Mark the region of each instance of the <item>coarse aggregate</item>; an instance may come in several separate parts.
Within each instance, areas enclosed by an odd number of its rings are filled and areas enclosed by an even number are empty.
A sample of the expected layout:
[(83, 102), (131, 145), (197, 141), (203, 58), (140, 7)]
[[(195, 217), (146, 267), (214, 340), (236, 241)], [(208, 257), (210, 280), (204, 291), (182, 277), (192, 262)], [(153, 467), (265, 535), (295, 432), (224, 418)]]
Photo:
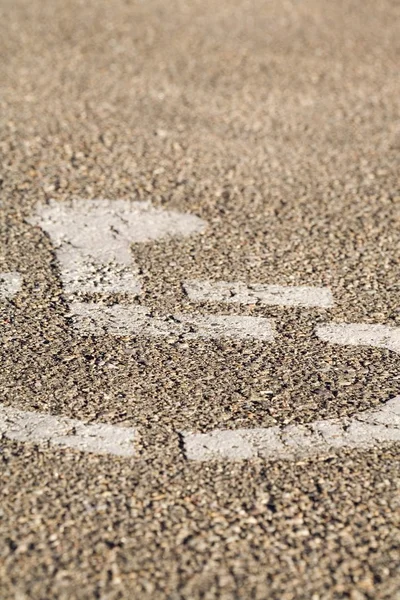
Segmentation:
[[(137, 457), (129, 459), (91, 455), (1, 439), (0, 599), (5, 600), (91, 599), (242, 600), (397, 600), (400, 595), (400, 448), (395, 444), (364, 451), (348, 450), (296, 461), (190, 462), (183, 453), (181, 432), (297, 424), (354, 415), (400, 394), (399, 356), (385, 349), (329, 345), (316, 338), (315, 326), (329, 322), (400, 324), (399, 294), (400, 268), (399, 104), (400, 4), (394, 0), (169, 0), (108, 0), (2, 0), (0, 7), (0, 156), (0, 272), (18, 271), (24, 287), (14, 298), (0, 300), (0, 399), (6, 405), (97, 423), (138, 427)], [(29, 220), (39, 204), (73, 199), (146, 200), (158, 207), (195, 214), (209, 224), (205, 231), (184, 239), (174, 238), (132, 246), (144, 292), (136, 301), (158, 314), (190, 313), (262, 316), (276, 320), (276, 341), (194, 340), (77, 335), (68, 316), (70, 299), (63, 289), (55, 251), (49, 237)], [(331, 308), (311, 308), (193, 303), (181, 283), (193, 279), (331, 288), (335, 305)], [(132, 301), (126, 293), (86, 298), (110, 305)]]

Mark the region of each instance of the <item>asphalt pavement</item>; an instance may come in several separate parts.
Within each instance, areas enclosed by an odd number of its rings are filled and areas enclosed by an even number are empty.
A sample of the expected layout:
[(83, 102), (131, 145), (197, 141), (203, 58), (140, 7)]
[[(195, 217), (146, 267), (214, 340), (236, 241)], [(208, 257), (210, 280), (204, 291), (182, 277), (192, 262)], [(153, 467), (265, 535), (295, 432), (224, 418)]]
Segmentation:
[(0, 7), (0, 153), (0, 438), (0, 599), (5, 600), (165, 600), (396, 600), (400, 598), (400, 263), (399, 108), (400, 4), (394, 0), (108, 0), (2, 0)]

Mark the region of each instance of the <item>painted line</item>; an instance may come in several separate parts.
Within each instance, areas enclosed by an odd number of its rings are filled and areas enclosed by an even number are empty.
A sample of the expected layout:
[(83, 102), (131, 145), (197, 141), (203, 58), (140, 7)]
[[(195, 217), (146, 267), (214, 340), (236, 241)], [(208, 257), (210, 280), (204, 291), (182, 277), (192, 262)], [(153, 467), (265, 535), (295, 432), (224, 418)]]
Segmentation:
[(133, 305), (119, 305), (107, 306), (94, 303), (83, 303), (73, 302), (70, 307), (70, 314), (75, 328), (82, 334), (123, 336), (132, 335), (165, 337), (173, 335), (182, 336), (186, 339), (216, 339), (221, 338), (256, 339), (270, 342), (275, 338), (271, 320), (263, 317), (237, 316), (225, 315), (221, 316), (207, 315), (208, 316), (179, 314), (168, 317), (154, 317), (149, 314), (149, 310), (144, 307)]
[(98, 454), (109, 454), (126, 457), (130, 457), (135, 455), (133, 444), (137, 436), (136, 430), (132, 428), (103, 424), (88, 424), (79, 420), (20, 410), (10, 407), (0, 406), (0, 436), (12, 440), (35, 443), (47, 443), (53, 446), (76, 449), (80, 451)]
[(22, 286), (22, 279), (21, 275), (17, 272), (0, 272), (0, 299), (10, 299), (17, 294), (20, 290)]
[(138, 275), (138, 269), (131, 251), (131, 244), (158, 240), (171, 236), (186, 236), (203, 231), (207, 224), (197, 216), (153, 208), (149, 202), (138, 202), (127, 200), (85, 200), (75, 199), (68, 202), (51, 202), (39, 206), (35, 215), (28, 221), (32, 224), (40, 226), (49, 236), (55, 248), (61, 271), (61, 276), (65, 291), (70, 294), (99, 292), (108, 293), (126, 292), (136, 295), (140, 293), (141, 287)]
[(333, 343), (344, 345), (371, 346), (388, 349), (400, 353), (400, 327), (382, 325), (378, 324), (339, 324), (329, 323), (329, 324), (317, 326), (315, 331), (317, 336), (323, 341)]
[(345, 448), (367, 449), (383, 443), (400, 443), (400, 396), (389, 401), (380, 408), (362, 412), (350, 418), (320, 420), (307, 425), (295, 425), (280, 427), (230, 430), (216, 430), (207, 434), (183, 433), (185, 452), (188, 459), (198, 461), (221, 460), (240, 460), (258, 457), (271, 460), (293, 460), (309, 456), (327, 453)]
[[(319, 420), (307, 425), (295, 425), (280, 427), (231, 430), (216, 430), (208, 434), (190, 433), (183, 434), (186, 455), (189, 459), (201, 461), (224, 459), (236, 460), (260, 457), (271, 459), (287, 459), (292, 460), (306, 456), (324, 453), (342, 448), (369, 448), (385, 442), (400, 442), (400, 395), (379, 408), (362, 412), (350, 418)], [(316, 335), (324, 341), (346, 345), (369, 346), (388, 349), (400, 353), (400, 328), (376, 324), (329, 324), (316, 327)]]
[(193, 280), (184, 282), (183, 287), (189, 298), (196, 302), (214, 302), (225, 303), (273, 305), (328, 308), (334, 305), (332, 294), (329, 288), (321, 287), (293, 286), (268, 285), (258, 284), (247, 285), (239, 282), (219, 282)]

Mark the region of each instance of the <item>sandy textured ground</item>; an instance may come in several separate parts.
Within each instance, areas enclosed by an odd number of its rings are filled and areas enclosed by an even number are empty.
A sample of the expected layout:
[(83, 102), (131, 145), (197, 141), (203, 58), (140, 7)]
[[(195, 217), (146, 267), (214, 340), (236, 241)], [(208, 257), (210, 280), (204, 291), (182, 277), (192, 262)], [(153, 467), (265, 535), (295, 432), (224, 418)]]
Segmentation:
[[(314, 337), (315, 325), (329, 321), (399, 325), (399, 29), (400, 4), (393, 0), (255, 0), (149, 1), (3, 0), (0, 7), (0, 103), (2, 167), (0, 217), (1, 271), (19, 271), (24, 289), (11, 301), (1, 301), (1, 401), (10, 406), (94, 422), (130, 425), (139, 428), (138, 459), (111, 458), (2, 440), (0, 554), (0, 599), (131, 599), (390, 600), (400, 598), (400, 534), (399, 445), (364, 451), (350, 450), (306, 460), (192, 463), (183, 454), (179, 432), (295, 424), (351, 415), (399, 395), (399, 356), (385, 349), (328, 345)], [(279, 335), (274, 345), (253, 341), (191, 341), (77, 335), (67, 317), (69, 300), (63, 289), (52, 240), (29, 222), (36, 207), (52, 199), (61, 203), (73, 198), (125, 198), (151, 201), (155, 206), (195, 214), (209, 224), (202, 235), (133, 246), (145, 291), (139, 301), (158, 313), (190, 312), (256, 315), (275, 318)], [(193, 304), (181, 288), (185, 278), (331, 287), (335, 302), (333, 309)], [(109, 304), (128, 301), (124, 295), (105, 299)]]

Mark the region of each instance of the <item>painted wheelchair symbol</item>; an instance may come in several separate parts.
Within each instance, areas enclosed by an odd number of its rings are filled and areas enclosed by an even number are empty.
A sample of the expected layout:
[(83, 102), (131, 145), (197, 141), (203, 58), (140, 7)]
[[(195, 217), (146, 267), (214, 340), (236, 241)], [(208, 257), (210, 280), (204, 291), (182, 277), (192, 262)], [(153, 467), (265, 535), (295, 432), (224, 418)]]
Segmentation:
[[(40, 206), (29, 222), (40, 227), (49, 235), (56, 252), (65, 293), (70, 303), (70, 315), (77, 332), (84, 335), (143, 336), (153, 337), (178, 336), (188, 340), (228, 338), (248, 340), (254, 339), (269, 343), (275, 342), (274, 320), (258, 316), (204, 315), (196, 313), (154, 316), (149, 309), (134, 302), (109, 305), (99, 302), (85, 301), (89, 295), (124, 293), (133, 299), (142, 293), (142, 284), (138, 267), (132, 258), (131, 245), (163, 239), (173, 236), (184, 237), (202, 233), (208, 225), (196, 216), (154, 208), (148, 203), (125, 200), (75, 200), (65, 203), (53, 202)], [(187, 457), (197, 460), (224, 458), (236, 459), (257, 456), (286, 458), (334, 447), (370, 445), (376, 441), (400, 441), (400, 398), (394, 398), (378, 410), (366, 411), (352, 419), (316, 421), (309, 426), (278, 427), (230, 431), (217, 431), (210, 434), (184, 433)], [(182, 281), (183, 288), (191, 301), (224, 304), (330, 308), (335, 303), (330, 289), (324, 287), (267, 285), (261, 284), (248, 285), (238, 282), (216, 282), (200, 280)], [(400, 328), (378, 324), (328, 323), (315, 327), (315, 336), (327, 343), (384, 348), (400, 354)], [(3, 273), (0, 278), (0, 297), (10, 297), (17, 292), (21, 283), (18, 273)], [(130, 450), (116, 454), (132, 454)]]

